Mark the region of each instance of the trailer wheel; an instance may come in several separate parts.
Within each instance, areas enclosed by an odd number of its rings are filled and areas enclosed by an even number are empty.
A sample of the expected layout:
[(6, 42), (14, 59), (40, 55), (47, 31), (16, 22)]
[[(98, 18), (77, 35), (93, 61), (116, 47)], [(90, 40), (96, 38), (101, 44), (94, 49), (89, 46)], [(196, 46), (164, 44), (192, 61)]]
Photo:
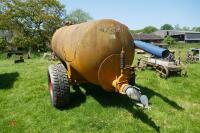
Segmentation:
[(157, 66), (156, 70), (160, 75), (161, 78), (167, 78), (169, 75), (169, 70), (164, 66), (159, 66), (161, 65)]
[(142, 69), (140, 70), (145, 70), (146, 66), (147, 68), (147, 63), (143, 60), (139, 60), (138, 64), (138, 68)]
[(187, 75), (187, 70), (181, 70), (181, 76), (186, 77)]
[(56, 65), (50, 65), (48, 68), (48, 80), (50, 95), (51, 101), (53, 105), (57, 108), (61, 108), (66, 107), (69, 102), (70, 89), (70, 85), (69, 80), (66, 73), (66, 70), (63, 64), (58, 64)]

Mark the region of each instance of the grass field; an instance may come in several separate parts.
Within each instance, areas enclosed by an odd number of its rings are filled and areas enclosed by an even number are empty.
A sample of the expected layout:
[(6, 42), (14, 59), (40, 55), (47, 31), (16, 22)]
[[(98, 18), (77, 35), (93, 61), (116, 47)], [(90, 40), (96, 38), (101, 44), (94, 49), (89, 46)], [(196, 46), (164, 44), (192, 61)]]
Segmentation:
[[(61, 110), (56, 109), (51, 105), (50, 100), (47, 82), (47, 66), (53, 62), (50, 62), (36, 57), (35, 59), (25, 60), (25, 63), (18, 64), (14, 65), (13, 59), (6, 60), (1, 58), (0, 63), (0, 133), (9, 132), (17, 133), (18, 132), (86, 132), (136, 132), (152, 132), (187, 133), (196, 133), (200, 132), (200, 80), (200, 63), (187, 65), (188, 71), (188, 77), (180, 77), (175, 75), (167, 79), (161, 79), (153, 70), (137, 71), (136, 83), (141, 88), (143, 93), (149, 97), (151, 106), (151, 110), (144, 110), (134, 105), (134, 103), (125, 96), (113, 93), (108, 93), (104, 91), (99, 87), (91, 84), (87, 84), (80, 86), (80, 89), (72, 90), (71, 93), (71, 103), (68, 108)], [(187, 46), (185, 47), (175, 46), (183, 52), (189, 47), (196, 46), (198, 45)]]

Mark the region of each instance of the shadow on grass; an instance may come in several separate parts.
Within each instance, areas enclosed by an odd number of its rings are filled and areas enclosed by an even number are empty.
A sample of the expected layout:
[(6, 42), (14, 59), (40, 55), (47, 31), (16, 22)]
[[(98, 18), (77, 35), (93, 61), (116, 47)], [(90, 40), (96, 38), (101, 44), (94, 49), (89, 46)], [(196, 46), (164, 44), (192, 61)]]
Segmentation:
[(86, 101), (86, 95), (81, 91), (79, 86), (73, 86), (73, 89), (75, 92), (70, 93), (70, 101), (71, 101), (69, 105), (70, 106), (66, 106), (68, 107), (63, 109), (69, 109), (74, 108), (79, 106)]
[(85, 84), (81, 86), (86, 90), (86, 95), (90, 95), (96, 99), (102, 106), (107, 107), (111, 107), (109, 106), (116, 107), (120, 107), (125, 109), (129, 111), (133, 116), (134, 117), (141, 120), (144, 123), (155, 129), (158, 132), (160, 132), (160, 127), (156, 125), (154, 121), (141, 109), (136, 107), (135, 105), (134, 107), (132, 106), (136, 104), (133, 104), (133, 103), (127, 96), (114, 93), (109, 93), (103, 90), (98, 86), (90, 84)]
[(167, 103), (174, 108), (178, 110), (184, 110), (184, 108), (183, 108), (176, 103), (176, 102), (171, 100), (164, 96), (158, 93), (153, 90), (146, 87), (141, 86), (139, 85), (135, 85), (140, 88), (142, 93), (143, 94), (147, 95), (147, 96), (149, 99), (154, 96), (157, 96)]
[(8, 89), (12, 88), (14, 83), (17, 79), (17, 78), (19, 75), (19, 73), (17, 72), (13, 72), (11, 73), (6, 73), (0, 74), (0, 83), (1, 81), (0, 85), (0, 89)]
[[(91, 96), (95, 99), (104, 107), (118, 107), (123, 108), (127, 110), (132, 114), (134, 118), (139, 119), (144, 123), (156, 130), (158, 132), (160, 132), (160, 127), (156, 125), (152, 118), (149, 117), (143, 110), (143, 109), (137, 107), (127, 96), (118, 94), (116, 93), (111, 93), (104, 91), (101, 87), (91, 84), (86, 84), (80, 85), (85, 89), (86, 93), (86, 94), (81, 91), (79, 87), (80, 86), (75, 86), (72, 88), (76, 91), (70, 94), (70, 101), (71, 101), (70, 105), (66, 108), (64, 109), (68, 109), (80, 106), (80, 105), (86, 101), (86, 95), (90, 95)], [(149, 88), (138, 85), (137, 85), (141, 90), (143, 95), (144, 94), (147, 95), (147, 96), (149, 99), (154, 96), (157, 96), (170, 105), (174, 108), (178, 110), (185, 110), (180, 106), (176, 103), (177, 102), (171, 100), (164, 96), (156, 92)]]

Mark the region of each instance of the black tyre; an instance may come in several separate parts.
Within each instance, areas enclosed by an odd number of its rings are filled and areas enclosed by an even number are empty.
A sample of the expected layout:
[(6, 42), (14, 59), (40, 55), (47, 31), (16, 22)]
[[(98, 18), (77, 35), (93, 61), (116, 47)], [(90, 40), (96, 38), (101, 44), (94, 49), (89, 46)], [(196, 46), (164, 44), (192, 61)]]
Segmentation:
[(58, 64), (56, 65), (50, 65), (48, 68), (48, 79), (50, 95), (51, 101), (53, 105), (57, 108), (62, 108), (67, 106), (69, 102), (70, 90), (70, 85), (69, 80), (66, 73), (66, 69), (63, 64)]

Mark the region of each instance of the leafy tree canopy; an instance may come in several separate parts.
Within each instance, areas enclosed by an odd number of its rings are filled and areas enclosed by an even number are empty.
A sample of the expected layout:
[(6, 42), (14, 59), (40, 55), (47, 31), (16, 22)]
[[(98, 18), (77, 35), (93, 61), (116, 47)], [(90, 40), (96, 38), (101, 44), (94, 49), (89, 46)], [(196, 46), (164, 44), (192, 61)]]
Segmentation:
[(168, 24), (164, 24), (163, 27), (162, 25), (160, 29), (163, 30), (173, 30), (174, 29), (172, 25)]
[(200, 32), (200, 27), (193, 27), (192, 30), (198, 32)]
[(130, 30), (130, 32), (135, 34), (136, 33), (144, 33), (149, 34), (158, 30), (156, 27), (152, 26), (147, 26), (142, 29), (138, 30)]
[(177, 24), (174, 26), (174, 30), (182, 30), (179, 24)]
[(12, 45), (28, 47), (40, 47), (45, 48), (46, 46), (50, 41), (51, 37), (55, 30), (63, 24), (65, 16), (65, 12), (64, 5), (60, 4), (61, 3), (57, 0), (1, 0), (0, 3), (0, 29), (3, 30), (9, 30), (15, 33), (12, 39)]
[(165, 37), (164, 42), (167, 44), (171, 45), (175, 43), (175, 39), (170, 36), (166, 36), (168, 37)]
[(174, 28), (175, 30), (186, 31), (193, 31), (200, 32), (200, 27), (188, 27), (186, 26), (180, 27), (179, 24), (175, 25)]
[(143, 33), (147, 33), (148, 34), (154, 32), (158, 30), (156, 27), (152, 26), (148, 26), (143, 29)]
[(73, 11), (67, 16), (67, 21), (70, 21), (74, 24), (83, 23), (81, 22), (86, 22), (93, 19), (89, 14), (89, 13), (86, 12), (81, 9), (77, 9)]

